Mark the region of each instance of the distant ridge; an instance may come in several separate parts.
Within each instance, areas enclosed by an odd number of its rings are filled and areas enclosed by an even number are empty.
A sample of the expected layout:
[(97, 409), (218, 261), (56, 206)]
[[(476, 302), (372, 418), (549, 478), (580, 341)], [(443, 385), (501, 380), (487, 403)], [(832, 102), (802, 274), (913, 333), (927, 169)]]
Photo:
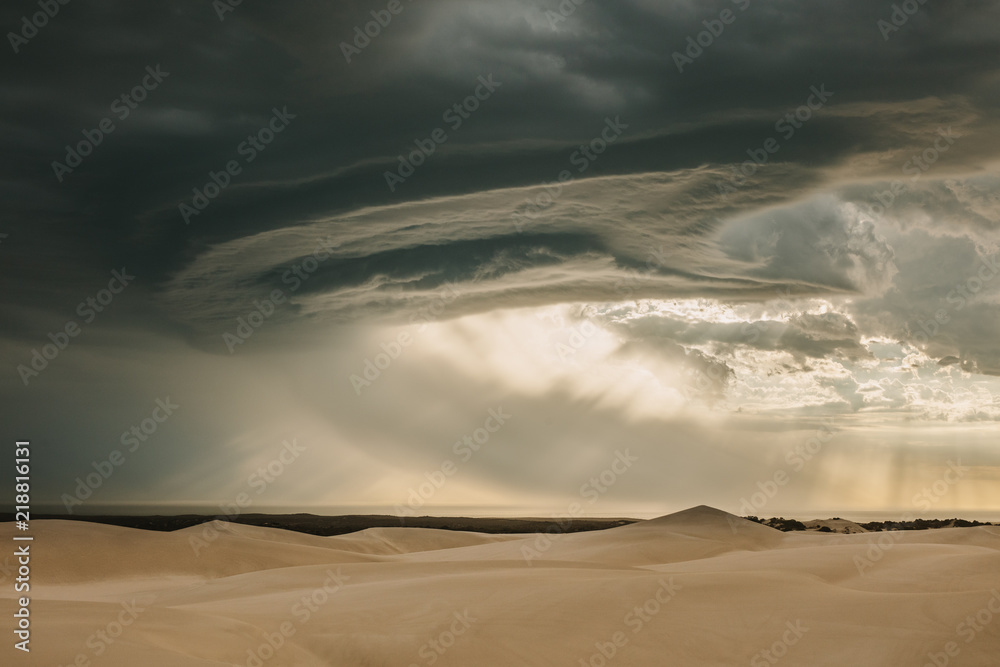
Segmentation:
[(780, 531), (707, 505), (699, 505), (694, 507), (635, 524), (635, 527), (653, 527), (691, 536), (729, 541), (736, 536), (747, 538), (762, 539), (768, 542), (780, 535)]
[[(232, 517), (190, 514), (166, 516), (162, 515), (133, 516), (127, 515), (82, 515), (44, 514), (31, 516), (36, 520), (57, 520), (86, 522), (163, 532), (176, 531), (221, 519), (231, 523), (287, 530), (319, 536), (331, 536), (347, 534), (371, 528), (399, 527), (412, 528), (424, 528), (492, 534), (517, 534), (553, 531), (569, 533), (604, 530), (637, 522), (637, 519), (593, 518), (580, 517), (569, 522), (557, 519), (531, 518), (490, 518), (422, 516), (414, 517), (403, 517), (388, 515), (348, 515), (326, 516), (302, 513), (281, 514), (245, 513)], [(0, 523), (13, 522), (15, 517), (10, 513), (0, 513)]]

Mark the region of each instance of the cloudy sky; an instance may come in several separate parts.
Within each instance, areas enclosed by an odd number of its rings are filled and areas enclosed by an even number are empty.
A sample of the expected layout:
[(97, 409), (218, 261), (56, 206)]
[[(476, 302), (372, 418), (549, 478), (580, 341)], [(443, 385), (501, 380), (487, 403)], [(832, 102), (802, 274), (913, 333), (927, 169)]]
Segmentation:
[(0, 11), (8, 42), (1, 66), (4, 216), (0, 222), (0, 414), (6, 439), (33, 443), (33, 504), (59, 511), (217, 510), (243, 497), (244, 510), (519, 515), (585, 514), (652, 516), (703, 503), (745, 515), (1000, 513), (1000, 122), (1000, 3), (988, 0), (929, 2), (746, 0), (437, 0), (433, 2), (97, 2), (62, 4), (51, 18), (30, 1), (8, 2)]

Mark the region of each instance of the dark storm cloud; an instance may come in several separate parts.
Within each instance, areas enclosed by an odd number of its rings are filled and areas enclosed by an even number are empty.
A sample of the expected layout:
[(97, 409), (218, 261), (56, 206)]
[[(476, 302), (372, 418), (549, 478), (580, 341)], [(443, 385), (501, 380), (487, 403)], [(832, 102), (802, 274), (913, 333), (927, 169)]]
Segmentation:
[[(23, 48), (4, 60), (5, 189), (22, 194), (8, 208), (11, 242), (57, 271), (12, 258), (3, 265), (16, 284), (8, 298), (36, 304), (64, 291), (67, 276), (89, 276), (123, 260), (143, 267), (144, 285), (153, 288), (207, 243), (296, 224), (360, 206), (555, 180), (576, 147), (598, 135), (607, 116), (619, 115), (630, 126), (620, 144), (592, 163), (585, 176), (673, 170), (737, 162), (774, 132), (774, 121), (806, 100), (811, 86), (825, 84), (834, 92), (829, 111), (852, 104), (867, 105), (859, 114), (819, 113), (772, 158), (816, 167), (841, 162), (857, 152), (877, 152), (914, 144), (910, 129), (955, 121), (956, 113), (945, 108), (901, 118), (902, 110), (932, 96), (949, 101), (980, 122), (995, 114), (995, 93), (987, 84), (998, 52), (996, 36), (980, 27), (996, 17), (996, 3), (930, 4), (885, 42), (875, 23), (891, 11), (877, 3), (752, 2), (694, 64), (678, 74), (672, 54), (731, 3), (587, 2), (559, 23), (546, 16), (558, 3), (405, 3), (403, 12), (347, 64), (340, 46), (381, 7), (365, 3), (254, 5), (246, 2), (220, 20), (209, 2), (149, 6), (104, 1), (84, 9), (68, 5)], [(286, 106), (299, 117), (190, 227), (182, 224), (176, 207), (236, 155), (238, 144), (265, 124), (272, 108)], [(386, 189), (383, 173), (442, 122), (442, 112), (472, 93), (478, 76), (492, 73), (504, 85), (394, 195)], [(117, 129), (60, 185), (50, 163), (63, 157), (64, 148), (110, 115)], [(171, 74), (127, 119), (118, 120), (109, 109), (112, 100), (139, 82), (146, 66), (158, 64)], [(13, 4), (4, 9), (3, 24), (14, 28), (32, 6)]]
[[(240, 460), (242, 439), (222, 422), (268, 431), (300, 402), (275, 399), (232, 363), (221, 337), (277, 288), (288, 299), (240, 353), (256, 362), (320, 340), (337, 349), (310, 396), (336, 396), (338, 406), (319, 405), (323, 420), (375, 440), (371, 427), (428, 385), (419, 372), (360, 417), (341, 407), (357, 397), (343, 378), (371, 355), (373, 344), (345, 323), (402, 323), (441, 299), (440, 289), (456, 291), (442, 318), (546, 304), (704, 298), (746, 304), (829, 296), (843, 307), (825, 316), (791, 311), (781, 322), (758, 312), (741, 324), (648, 318), (614, 326), (625, 352), (647, 347), (728, 380), (735, 366), (726, 351), (788, 352), (797, 359), (865, 360), (864, 338), (878, 335), (912, 342), (941, 308), (948, 317), (924, 347), (947, 368), (999, 374), (1000, 279), (987, 284), (957, 307), (949, 294), (981, 257), (996, 253), (998, 125), (999, 2), (930, 2), (885, 39), (876, 22), (891, 16), (892, 2), (587, 0), (561, 21), (556, 0), (403, 2), (403, 10), (347, 63), (343, 48), (386, 2), (244, 2), (220, 18), (209, 0), (150, 3), (78, 0), (63, 6), (33, 38), (0, 58), (2, 240), (0, 251), (3, 386), (5, 423), (75, 446), (65, 467), (53, 447), (47, 461), (67, 484), (164, 394), (183, 395), (184, 415), (159, 434), (174, 447), (128, 476), (128, 488), (140, 494), (147, 480), (165, 478), (164, 496), (205, 475), (179, 463), (211, 448), (210, 462)], [(77, 314), (78, 303), (98, 293), (123, 266), (137, 278), (32, 386), (24, 387), (16, 368)], [(849, 379), (818, 382), (857, 411), (860, 393), (879, 394), (893, 409), (906, 403), (894, 385), (864, 385)], [(680, 73), (674, 56), (726, 8), (737, 18)], [(440, 128), (448, 138), (392, 191), (385, 174)], [(115, 127), (69, 174), (52, 167), (107, 119)], [(444, 116), (491, 76), (499, 84), (458, 127)], [(268, 127), (276, 111), (290, 116), (287, 126), (248, 160), (247, 138)], [(0, 7), (0, 25), (14, 33), (38, 5), (18, 0)], [(957, 137), (914, 182), (910, 171), (948, 128)], [(120, 98), (142, 83), (150, 67), (167, 73), (134, 109)], [(323, 243), (331, 249), (300, 284), (283, 280)], [(181, 214), (213, 180), (230, 181), (196, 216)], [(781, 147), (746, 179), (737, 170), (770, 141)], [(574, 400), (560, 395), (549, 405), (571, 418)], [(887, 206), (884, 194), (895, 179), (906, 184)], [(301, 366), (269, 376), (281, 388)], [(441, 373), (441, 396), (462, 376)], [(246, 446), (265, 453), (277, 432)], [(611, 419), (586, 430), (614, 432), (621, 423)], [(749, 342), (742, 325), (760, 325), (760, 334)], [(609, 144), (600, 154), (586, 146), (599, 139)], [(219, 177), (234, 160), (240, 172)], [(818, 107), (816, 89), (831, 92)]]

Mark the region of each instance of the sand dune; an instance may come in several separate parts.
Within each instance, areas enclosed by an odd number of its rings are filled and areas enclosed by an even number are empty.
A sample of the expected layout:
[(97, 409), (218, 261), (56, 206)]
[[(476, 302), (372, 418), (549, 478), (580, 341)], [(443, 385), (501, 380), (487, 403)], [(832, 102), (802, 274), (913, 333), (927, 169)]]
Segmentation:
[[(1000, 527), (985, 527), (861, 534), (783, 533), (704, 506), (665, 517), (602, 531), (559, 535), (492, 535), (412, 528), (377, 528), (337, 537), (318, 537), (269, 528), (233, 525), (221, 532), (199, 527), (164, 533), (69, 521), (33, 521), (31, 661), (7, 641), (0, 651), (2, 664), (139, 666), (178, 665), (510, 666), (521, 665), (915, 665), (1000, 666)], [(12, 524), (0, 528), (9, 545)], [(3, 595), (13, 597), (10, 574)]]

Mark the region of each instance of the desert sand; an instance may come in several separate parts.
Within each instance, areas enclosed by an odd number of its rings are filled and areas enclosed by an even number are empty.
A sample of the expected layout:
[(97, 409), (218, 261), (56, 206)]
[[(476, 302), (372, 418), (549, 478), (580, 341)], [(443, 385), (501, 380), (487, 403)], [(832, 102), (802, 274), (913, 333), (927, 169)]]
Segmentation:
[[(255, 526), (231, 525), (216, 533), (199, 526), (166, 533), (89, 523), (53, 520), (32, 522), (31, 654), (16, 651), (10, 630), (0, 652), (0, 664), (145, 666), (212, 665), (384, 666), (663, 665), (1000, 666), (1000, 526), (889, 533), (785, 533), (703, 506), (675, 514), (601, 531), (545, 535), (493, 535), (419, 528), (384, 527), (331, 538)], [(13, 573), (4, 571), (5, 608), (14, 609)], [(14, 525), (5, 522), (1, 533), (10, 546)]]

